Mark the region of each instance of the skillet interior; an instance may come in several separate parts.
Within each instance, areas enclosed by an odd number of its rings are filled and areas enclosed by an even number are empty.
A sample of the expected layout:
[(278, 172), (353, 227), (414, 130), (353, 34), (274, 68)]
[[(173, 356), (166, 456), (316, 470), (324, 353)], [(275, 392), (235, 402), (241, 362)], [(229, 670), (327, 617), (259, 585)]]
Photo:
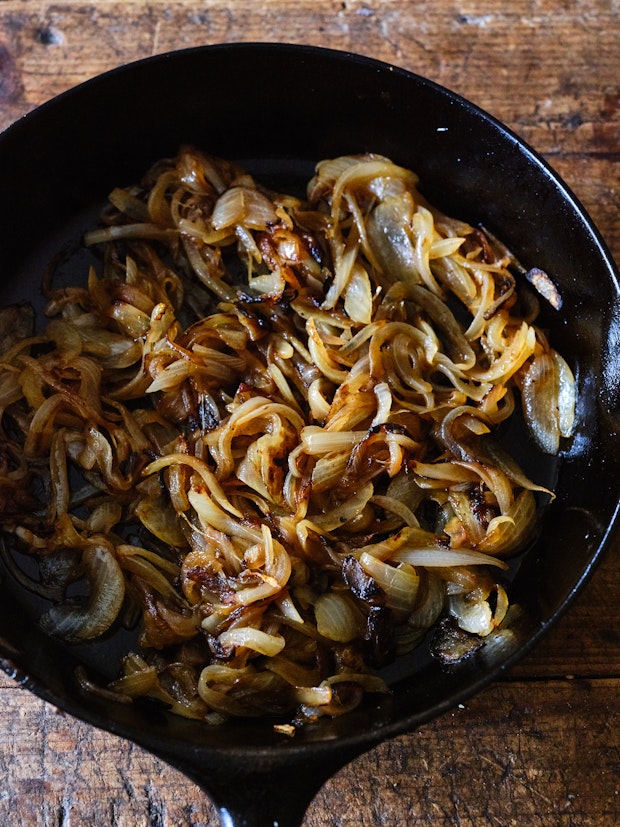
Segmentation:
[(4, 640), (5, 667), (40, 695), (77, 716), (143, 744), (203, 781), (208, 768), (208, 787), (218, 801), (226, 799), (229, 777), (270, 775), (272, 783), (300, 762), (316, 768), (316, 779), (292, 789), (302, 802), (336, 766), (382, 739), (412, 729), (474, 693), (526, 651), (562, 611), (586, 579), (614, 527), (618, 502), (618, 392), (620, 377), (613, 353), (620, 336), (617, 274), (604, 245), (577, 201), (546, 165), (505, 128), (467, 102), (422, 78), (380, 63), (341, 53), (302, 47), (240, 44), (184, 51), (143, 61), (97, 78), (42, 107), (0, 135), (0, 179), (11, 196), (0, 201), (0, 239), (4, 270), (0, 303), (37, 299), (42, 268), (66, 244), (74, 250), (66, 272), (82, 271), (84, 261), (76, 246), (112, 187), (135, 181), (155, 159), (174, 153), (181, 143), (193, 143), (213, 153), (242, 161), (254, 174), (286, 189), (309, 178), (315, 161), (344, 152), (380, 152), (419, 173), (426, 196), (447, 212), (485, 226), (507, 243), (526, 266), (540, 266), (554, 278), (565, 301), (561, 311), (545, 310), (542, 323), (577, 374), (579, 397), (577, 431), (558, 461), (539, 457), (520, 432), (513, 439), (522, 445), (525, 469), (540, 482), (553, 484), (558, 497), (544, 515), (540, 537), (515, 570), (511, 596), (522, 607), (509, 635), (499, 635), (449, 676), (422, 651), (391, 669), (392, 695), (337, 721), (325, 721), (290, 740), (274, 735), (270, 722), (246, 721), (212, 729), (166, 715), (146, 704), (127, 708), (82, 695), (73, 676), (76, 664), (86, 664), (90, 677), (108, 676), (124, 639), (71, 649), (43, 638), (31, 620), (39, 610), (4, 572), (0, 586), (0, 634)]

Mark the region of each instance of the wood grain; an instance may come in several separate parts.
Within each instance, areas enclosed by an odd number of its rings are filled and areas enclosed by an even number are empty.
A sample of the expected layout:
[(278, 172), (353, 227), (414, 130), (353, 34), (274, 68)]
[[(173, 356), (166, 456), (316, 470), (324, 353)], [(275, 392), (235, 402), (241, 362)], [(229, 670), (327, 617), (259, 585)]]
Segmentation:
[[(224, 0), (59, 2), (0, 0), (0, 129), (63, 90), (124, 63), (177, 48), (239, 40), (302, 42), (365, 53), (424, 75), (469, 98), (515, 130), (545, 156), (586, 206), (618, 261), (620, 257), (620, 9), (617, 0), (419, 0)], [(620, 543), (616, 543), (581, 597), (541, 644), (508, 675), (463, 706), (416, 731), (382, 745), (348, 765), (323, 787), (308, 811), (304, 827), (423, 827), (613, 827), (620, 823)], [(0, 824), (10, 827), (216, 827), (218, 820), (212, 805), (194, 784), (140, 748), (67, 717), (0, 674)]]
[(617, 153), (620, 118), (617, 78), (617, 37), (619, 13), (616, 4), (599, 0), (583, 0), (578, 4), (567, 2), (514, 0), (506, 11), (494, 0), (481, 3), (374, 0), (270, 0), (256, 5), (247, 0), (164, 2), (16, 2), (5, 0), (1, 3), (0, 34), (12, 76), (3, 89), (5, 123), (77, 82), (122, 63), (173, 49), (208, 43), (244, 40), (306, 42), (365, 53), (423, 74), (471, 98), (511, 125), (518, 124), (543, 153)]
[[(620, 757), (620, 694), (615, 679), (549, 681), (541, 683), (499, 682), (463, 706), (409, 735), (387, 742), (351, 763), (326, 783), (308, 810), (304, 827), (440, 827), (521, 826), (534, 827), (616, 827), (620, 816), (619, 785)], [(2, 824), (18, 824), (11, 819), (19, 811), (21, 824), (51, 827), (104, 827), (217, 827), (217, 817), (207, 798), (183, 776), (136, 746), (72, 720), (19, 688), (3, 687), (2, 696), (5, 721), (0, 766), (5, 782), (0, 798)]]

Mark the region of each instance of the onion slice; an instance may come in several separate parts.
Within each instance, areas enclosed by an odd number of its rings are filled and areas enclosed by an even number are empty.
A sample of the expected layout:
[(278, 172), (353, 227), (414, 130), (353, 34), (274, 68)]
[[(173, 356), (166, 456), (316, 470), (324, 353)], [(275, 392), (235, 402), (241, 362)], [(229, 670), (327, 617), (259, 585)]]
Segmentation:
[(92, 541), (83, 551), (82, 562), (89, 585), (89, 594), (87, 606), (75, 607), (67, 603), (52, 607), (49, 611), (40, 618), (40, 624), (45, 632), (69, 640), (89, 640), (97, 637), (108, 631), (118, 616), (123, 603), (125, 592), (125, 583), (123, 573), (108, 544), (104, 542)]

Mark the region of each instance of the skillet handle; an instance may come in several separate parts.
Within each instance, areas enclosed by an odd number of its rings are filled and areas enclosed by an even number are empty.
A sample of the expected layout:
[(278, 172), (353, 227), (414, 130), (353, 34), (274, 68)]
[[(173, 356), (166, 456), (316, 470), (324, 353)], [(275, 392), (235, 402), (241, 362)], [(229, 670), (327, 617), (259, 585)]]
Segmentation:
[(230, 767), (206, 767), (202, 771), (196, 766), (179, 765), (178, 761), (172, 761), (177, 767), (198, 784), (211, 800), (219, 814), (222, 827), (302, 827), (305, 813), (316, 794), (325, 782), (347, 763), (359, 754), (359, 749), (347, 752), (339, 751), (337, 755), (305, 756), (302, 761), (296, 760), (276, 763), (248, 771), (248, 767), (239, 767), (236, 771)]

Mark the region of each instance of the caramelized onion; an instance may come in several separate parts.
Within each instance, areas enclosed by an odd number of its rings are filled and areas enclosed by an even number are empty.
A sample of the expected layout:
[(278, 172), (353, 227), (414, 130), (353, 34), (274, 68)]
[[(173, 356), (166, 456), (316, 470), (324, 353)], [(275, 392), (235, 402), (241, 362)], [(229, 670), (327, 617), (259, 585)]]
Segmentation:
[[(516, 299), (525, 271), (497, 240), (429, 205), (417, 190), (418, 176), (379, 155), (346, 156), (319, 162), (304, 199), (271, 192), (236, 165), (189, 147), (153, 166), (139, 184), (113, 189), (100, 226), (83, 239), (98, 259), (79, 285), (55, 287), (51, 276), (45, 283), (47, 325), (35, 336), (33, 308), (26, 305), (0, 310), (0, 502), (6, 539), (2, 552), (14, 580), (55, 604), (40, 618), (44, 630), (72, 641), (86, 641), (109, 632), (119, 617), (140, 619), (139, 651), (128, 654), (109, 689), (124, 701), (148, 695), (181, 716), (217, 723), (232, 715), (295, 714), (295, 722), (344, 714), (359, 705), (365, 693), (386, 691), (386, 684), (371, 671), (410, 650), (439, 624), (432, 652), (444, 662), (475, 649), (491, 631), (510, 622), (505, 558), (527, 548), (537, 524), (536, 494), (552, 494), (527, 476), (502, 443), (502, 423), (513, 416), (520, 394), (523, 416), (541, 450), (556, 453), (575, 425), (575, 380), (568, 365)], [(535, 284), (558, 305), (558, 294), (540, 274)], [(36, 560), (39, 576), (26, 573)], [(86, 690), (101, 691), (82, 678)]]
[(318, 632), (330, 640), (346, 643), (360, 637), (362, 628), (362, 617), (359, 610), (346, 594), (336, 593), (327, 593), (319, 596), (314, 605), (314, 609)]
[(524, 413), (536, 442), (542, 451), (555, 455), (559, 449), (560, 438), (570, 436), (573, 428), (575, 405), (575, 382), (571, 371), (564, 359), (554, 351), (543, 351), (535, 356), (523, 370), (520, 381)]
[(125, 583), (122, 571), (107, 543), (92, 542), (83, 550), (82, 561), (89, 588), (88, 602), (86, 606), (78, 606), (74, 607), (67, 603), (52, 607), (40, 620), (41, 626), (47, 633), (70, 640), (87, 640), (95, 638), (108, 631), (116, 619), (122, 606), (125, 592)]

